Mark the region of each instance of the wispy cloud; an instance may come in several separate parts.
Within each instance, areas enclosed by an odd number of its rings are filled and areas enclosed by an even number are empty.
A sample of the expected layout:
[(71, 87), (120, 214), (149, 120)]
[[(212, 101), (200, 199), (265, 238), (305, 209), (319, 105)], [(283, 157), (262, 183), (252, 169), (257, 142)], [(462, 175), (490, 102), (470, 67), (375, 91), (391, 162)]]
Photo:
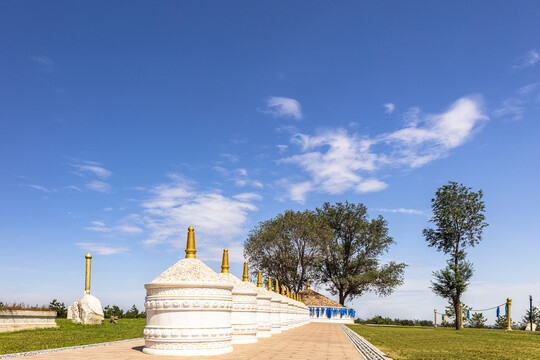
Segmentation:
[(237, 156), (231, 154), (225, 153), (221, 153), (223, 154), (219, 154), (219, 156), (232, 163), (237, 163), (239, 160)]
[(101, 166), (101, 164), (93, 162), (87, 162), (83, 164), (71, 164), (75, 169), (75, 173), (81, 176), (92, 175), (96, 176), (101, 179), (105, 179), (111, 176), (112, 172)]
[(535, 103), (539, 103), (540, 95), (538, 91), (538, 87), (540, 83), (536, 82), (521, 87), (516, 90), (513, 95), (503, 100), (499, 108), (495, 109), (491, 114), (495, 117), (499, 117), (513, 121), (521, 120), (526, 111), (528, 106)]
[(264, 188), (263, 184), (259, 181), (250, 178), (246, 169), (242, 168), (235, 169), (230, 171), (222, 167), (217, 166), (213, 168), (213, 169), (235, 183), (238, 187), (251, 186), (257, 188)]
[(217, 241), (229, 240), (245, 231), (244, 226), (247, 222), (249, 213), (258, 210), (252, 202), (259, 199), (256, 194), (245, 193), (230, 197), (225, 196), (217, 191), (197, 191), (182, 177), (172, 174), (171, 182), (155, 186), (150, 189), (150, 198), (142, 204), (144, 209), (143, 221), (150, 234), (144, 243), (151, 245), (166, 243), (181, 247), (185, 245), (185, 236), (187, 229), (190, 225), (194, 226), (198, 235), (198, 241), (204, 245)]
[(465, 143), (481, 126), (488, 118), (481, 110), (481, 100), (476, 96), (462, 98), (453, 103), (445, 112), (438, 114), (423, 114), (417, 107), (406, 113), (404, 127), (393, 132), (379, 135), (374, 137), (361, 136), (341, 128), (321, 131), (316, 135), (296, 134), (291, 141), (299, 146), (302, 153), (282, 159), (282, 163), (298, 165), (309, 174), (309, 179), (294, 182), (284, 181), (290, 199), (300, 202), (305, 201), (307, 194), (313, 191), (332, 194), (340, 194), (346, 191), (361, 193), (379, 191), (386, 188), (387, 184), (373, 176), (376, 172), (384, 167), (405, 166), (411, 168), (416, 168), (448, 155), (449, 151)]
[(296, 100), (291, 98), (281, 97), (270, 97), (267, 102), (267, 105), (264, 113), (272, 115), (274, 117), (278, 118), (282, 117), (287, 118), (292, 118), (298, 120), (302, 119), (303, 117), (302, 111), (300, 103)]
[(75, 245), (79, 246), (83, 250), (87, 251), (101, 255), (110, 255), (122, 253), (129, 251), (129, 248), (116, 247), (110, 246), (106, 244), (94, 243), (76, 243)]
[(86, 183), (86, 187), (90, 190), (100, 192), (106, 193), (110, 192), (111, 188), (109, 184), (102, 181), (96, 180), (91, 181)]
[(30, 188), (36, 190), (46, 193), (50, 193), (51, 192), (56, 190), (51, 190), (45, 187), (40, 185), (30, 184), (22, 184), (18, 186)]
[(50, 71), (52, 70), (54, 66), (54, 62), (53, 61), (50, 57), (43, 55), (34, 55), (30, 58), (34, 63), (39, 64), (42, 68), (44, 70)]
[(513, 70), (520, 70), (525, 68), (534, 66), (540, 59), (540, 55), (535, 49), (531, 49), (524, 55), (515, 60), (515, 64), (511, 66)]
[(116, 225), (112, 226), (108, 226), (102, 221), (92, 221), (90, 226), (85, 227), (86, 230), (104, 233), (112, 233), (126, 235), (135, 235), (143, 233), (145, 231), (140, 227), (143, 223), (141, 217), (137, 214), (131, 214), (118, 221)]
[(413, 215), (418, 215), (427, 216), (426, 212), (421, 210), (409, 209), (401, 208), (389, 209), (383, 208), (379, 208), (375, 211), (390, 213), (397, 213)]
[(392, 103), (387, 103), (382, 106), (385, 108), (385, 113), (390, 114), (392, 114), (395, 109), (395, 105)]

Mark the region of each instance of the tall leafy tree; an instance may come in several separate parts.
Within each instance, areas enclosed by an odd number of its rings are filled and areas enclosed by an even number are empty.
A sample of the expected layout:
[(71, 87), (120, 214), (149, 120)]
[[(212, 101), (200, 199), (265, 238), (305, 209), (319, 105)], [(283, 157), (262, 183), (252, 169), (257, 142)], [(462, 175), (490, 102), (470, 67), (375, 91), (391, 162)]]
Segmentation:
[(359, 296), (368, 291), (372, 291), (382, 296), (386, 296), (393, 292), (394, 288), (402, 284), (404, 271), (406, 264), (393, 262), (381, 264), (380, 257), (387, 252), (390, 246), (394, 241), (388, 234), (387, 222), (382, 216), (369, 220), (367, 213), (367, 209), (363, 204), (339, 203), (332, 205), (328, 202), (316, 210), (322, 224), (332, 232), (332, 237), (318, 242), (322, 258), (318, 265), (318, 277), (320, 281), (328, 286), (328, 290), (333, 294), (338, 294), (340, 303), (344, 304), (346, 300)]
[(322, 226), (316, 214), (312, 211), (297, 212), (290, 210), (282, 214), (278, 214), (275, 218), (259, 223), (249, 234), (244, 244), (244, 256), (250, 263), (250, 268), (254, 274), (259, 270), (296, 292), (300, 291), (307, 280), (313, 277), (313, 273), (320, 258), (316, 244), (330, 237), (330, 231)]
[[(431, 201), (433, 215), (429, 222), (435, 224), (434, 228), (427, 228), (423, 230), (423, 234), (430, 247), (434, 247), (439, 251), (450, 256), (449, 265), (444, 269), (434, 273), (435, 279), (432, 283), (432, 288), (435, 293), (451, 301), (457, 314), (461, 303), (461, 296), (466, 290), (473, 272), (471, 264), (466, 261), (466, 249), (477, 245), (482, 239), (483, 229), (489, 225), (485, 221), (485, 204), (482, 200), (483, 194), (482, 190), (475, 192), (470, 188), (456, 182), (450, 182), (437, 190), (435, 196)], [(461, 329), (462, 325), (460, 319), (456, 323), (456, 329)], [(448, 289), (442, 289), (445, 285)]]

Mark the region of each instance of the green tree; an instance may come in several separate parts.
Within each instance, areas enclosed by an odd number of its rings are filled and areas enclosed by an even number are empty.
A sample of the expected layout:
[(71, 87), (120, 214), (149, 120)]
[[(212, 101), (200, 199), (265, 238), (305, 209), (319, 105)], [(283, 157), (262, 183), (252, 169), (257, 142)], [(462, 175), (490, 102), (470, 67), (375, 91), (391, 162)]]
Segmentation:
[[(533, 324), (537, 324), (537, 330), (540, 331), (540, 311), (537, 307), (533, 306), (532, 308), (533, 320)], [(530, 324), (530, 316), (531, 312), (529, 307), (526, 311), (526, 313), (522, 318), (522, 323), (524, 327), (525, 327)]]
[(114, 306), (107, 305), (104, 309), (104, 316), (105, 318), (109, 318), (112, 316), (117, 316), (120, 318), (124, 316), (124, 314), (123, 310), (118, 307), (117, 305), (112, 305)]
[(67, 308), (66, 308), (64, 303), (62, 302), (57, 301), (57, 299), (54, 299), (50, 302), (49, 307), (50, 309), (56, 311), (57, 313), (56, 317), (59, 318), (67, 318)]
[(386, 264), (381, 264), (380, 257), (387, 252), (390, 246), (394, 241), (388, 234), (387, 222), (380, 216), (375, 219), (368, 219), (367, 209), (363, 204), (339, 203), (332, 205), (328, 202), (323, 204), (322, 208), (316, 210), (322, 224), (332, 232), (332, 237), (318, 242), (322, 257), (318, 264), (318, 279), (328, 286), (328, 292), (339, 295), (339, 303), (344, 304), (346, 300), (359, 296), (368, 291), (374, 292), (381, 296), (386, 296), (392, 293), (394, 288), (402, 284), (405, 264), (391, 261)]
[(320, 256), (317, 250), (316, 244), (330, 237), (330, 232), (320, 224), (319, 219), (313, 211), (296, 212), (288, 209), (284, 214), (278, 214), (275, 218), (259, 223), (249, 234), (244, 244), (244, 256), (250, 262), (252, 271), (255, 275), (259, 269), (266, 275), (278, 280), (280, 284), (288, 287), (296, 292), (301, 290), (307, 280), (313, 277), (313, 272), (319, 260)]
[[(485, 204), (482, 200), (483, 194), (482, 190), (475, 192), (461, 184), (450, 182), (436, 190), (436, 196), (431, 201), (433, 215), (429, 222), (435, 223), (435, 228), (427, 228), (423, 230), (423, 234), (430, 247), (434, 247), (451, 257), (446, 268), (434, 273), (435, 278), (432, 288), (434, 293), (452, 301), (456, 314), (459, 310), (462, 294), (466, 291), (469, 281), (472, 276), (472, 266), (466, 260), (466, 249), (477, 245), (482, 239), (482, 231), (488, 225), (485, 221)], [(456, 329), (462, 329), (461, 321), (456, 321)], [(448, 290), (442, 289), (443, 285), (449, 286)]]
[(484, 328), (487, 321), (487, 320), (483, 315), (482, 313), (474, 313), (471, 315), (471, 319), (469, 321), (470, 326), (474, 328)]
[(124, 314), (125, 319), (126, 318), (138, 318), (139, 316), (139, 312), (135, 304)]

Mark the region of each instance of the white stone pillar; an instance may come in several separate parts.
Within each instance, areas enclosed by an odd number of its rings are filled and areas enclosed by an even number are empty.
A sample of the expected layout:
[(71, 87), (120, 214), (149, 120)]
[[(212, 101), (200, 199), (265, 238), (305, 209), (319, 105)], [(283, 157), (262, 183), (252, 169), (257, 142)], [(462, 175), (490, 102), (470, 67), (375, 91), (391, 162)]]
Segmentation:
[(262, 338), (270, 337), (271, 335), (272, 322), (271, 321), (271, 304), (272, 294), (268, 291), (260, 287), (255, 287), (258, 293), (256, 298), (257, 304), (257, 323), (258, 327), (257, 332), (257, 337)]
[(277, 293), (272, 293), (271, 304), (271, 334), (278, 334), (282, 332), (281, 327), (281, 300), (280, 295), (276, 294)]

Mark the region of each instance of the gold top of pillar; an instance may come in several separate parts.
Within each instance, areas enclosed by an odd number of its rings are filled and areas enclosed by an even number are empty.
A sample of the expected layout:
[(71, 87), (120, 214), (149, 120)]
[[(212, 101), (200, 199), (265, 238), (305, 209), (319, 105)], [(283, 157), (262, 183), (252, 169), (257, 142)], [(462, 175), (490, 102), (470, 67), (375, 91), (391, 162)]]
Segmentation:
[(248, 261), (244, 262), (244, 266), (242, 280), (244, 282), (249, 282), (248, 267)]
[(91, 263), (92, 255), (89, 253), (88, 252), (85, 256), (86, 261), (85, 280), (85, 294), (90, 294), (90, 289), (91, 269)]
[(287, 286), (286, 290), (286, 294), (287, 298), (290, 298), (291, 296), (290, 290)]
[(301, 296), (302, 295), (298, 294), (299, 298), (300, 303), (301, 301)]
[(307, 284), (307, 288), (305, 288), (309, 290), (310, 288), (310, 284), (308, 279)]
[(280, 293), (279, 288), (279, 284), (277, 278), (276, 281), (275, 292), (279, 294)]
[(285, 286), (283, 284), (281, 290), (281, 295), (285, 296), (286, 294), (285, 290)]
[(268, 286), (267, 290), (270, 291), (272, 291), (272, 285), (271, 278), (269, 275), (268, 280)]
[(186, 250), (185, 249), (186, 254), (185, 258), (190, 258), (195, 259), (196, 257), (195, 238), (194, 233), (194, 229), (191, 225), (188, 229), (187, 243)]
[(261, 270), (258, 270), (258, 274), (257, 287), (262, 287), (262, 283)]
[(85, 256), (86, 259), (92, 259), (92, 255), (89, 253), (88, 252)]
[(223, 255), (221, 269), (221, 273), (229, 273), (228, 254), (228, 250), (226, 247), (223, 251)]

